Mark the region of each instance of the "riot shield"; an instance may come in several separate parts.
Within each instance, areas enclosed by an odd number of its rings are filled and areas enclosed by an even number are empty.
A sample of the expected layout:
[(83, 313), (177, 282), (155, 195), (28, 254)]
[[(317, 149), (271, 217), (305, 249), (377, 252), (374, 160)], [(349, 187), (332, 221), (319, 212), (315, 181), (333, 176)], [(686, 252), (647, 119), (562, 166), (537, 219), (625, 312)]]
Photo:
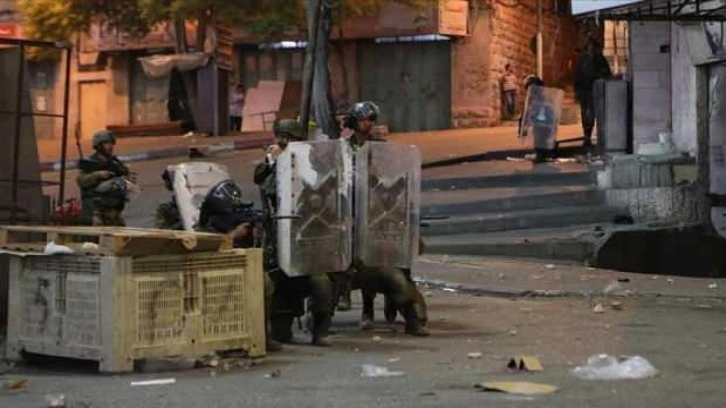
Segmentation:
[(289, 144), (283, 153), (277, 158), (276, 170), (278, 201), (277, 238), (278, 263), (281, 269), (290, 277), (309, 275), (319, 273), (339, 272), (347, 269), (351, 263), (352, 237), (351, 219), (353, 202), (352, 197), (353, 178), (352, 173), (352, 159), (346, 145), (341, 140), (325, 141), (294, 142)]
[(414, 258), (418, 253), (421, 170), (421, 158), (419, 149), (415, 146), (409, 145), (375, 142), (368, 142), (355, 156), (356, 175), (355, 198), (355, 217), (356, 225), (355, 256), (362, 260), (367, 266), (382, 267), (410, 268)]
[(169, 167), (173, 174), (173, 183), (174, 193), (181, 218), (185, 230), (190, 231), (194, 230), (199, 219), (200, 211), (203, 202), (209, 191), (219, 183), (230, 178), (227, 168), (225, 166), (214, 163), (206, 162), (192, 162)]
[(561, 117), (561, 112), (564, 95), (564, 91), (560, 89), (537, 86), (529, 86), (526, 99), (519, 133), (519, 137), (523, 139), (533, 135), (533, 147), (537, 149), (551, 150), (555, 148), (556, 142), (556, 137)]

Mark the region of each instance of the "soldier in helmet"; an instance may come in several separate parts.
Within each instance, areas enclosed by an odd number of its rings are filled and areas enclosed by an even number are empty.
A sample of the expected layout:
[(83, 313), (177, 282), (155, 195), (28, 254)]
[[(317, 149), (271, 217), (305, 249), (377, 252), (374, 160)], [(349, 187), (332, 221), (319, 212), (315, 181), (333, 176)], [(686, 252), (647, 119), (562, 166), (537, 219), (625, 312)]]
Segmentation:
[(94, 153), (87, 159), (82, 159), (79, 164), (80, 171), (77, 182), (81, 190), (82, 204), (82, 221), (86, 224), (104, 226), (125, 226), (122, 214), (126, 203), (127, 187), (125, 179), (129, 178), (133, 181), (134, 176), (124, 164), (113, 154), (116, 141), (114, 135), (110, 131), (102, 130), (94, 134), (93, 139)]
[[(426, 306), (424, 301), (411, 277), (410, 269), (382, 268), (367, 267), (360, 259), (356, 259), (353, 266), (354, 273), (349, 272), (341, 275), (345, 277), (339, 286), (338, 309), (343, 310), (350, 310), (350, 293), (352, 288), (361, 288), (363, 300), (363, 309), (361, 323), (361, 328), (365, 330), (373, 329), (374, 313), (374, 300), (377, 292), (382, 292), (385, 297), (385, 312), (387, 320), (391, 321), (395, 320), (397, 312), (401, 311), (406, 321), (406, 332), (413, 335), (422, 336), (429, 335), (426, 326)], [(345, 121), (345, 126), (353, 130), (354, 134), (350, 137), (350, 145), (355, 150), (361, 148), (368, 141), (384, 141), (373, 137), (371, 132), (379, 114), (380, 110), (374, 102), (366, 101), (355, 104)]]
[(272, 336), (276, 341), (286, 343), (292, 341), (292, 325), (294, 318), (304, 314), (304, 300), (309, 296), (311, 300), (313, 345), (325, 347), (331, 345), (328, 336), (334, 304), (333, 285), (326, 271), (305, 277), (289, 278), (279, 267), (277, 257), (275, 219), (271, 216), (276, 214), (278, 202), (276, 179), (276, 159), (286, 148), (290, 141), (302, 140), (302, 128), (296, 120), (284, 119), (275, 123), (274, 128), (276, 143), (267, 149), (265, 161), (257, 166), (254, 172), (254, 181), (260, 188), (264, 208), (270, 216), (264, 224), (265, 236), (264, 263), (266, 272), (274, 284), (274, 298), (270, 307), (270, 317)]
[(155, 227), (159, 229), (184, 230), (184, 228), (178, 206), (174, 195), (173, 180), (174, 175), (172, 166), (170, 166), (163, 172), (161, 177), (167, 190), (172, 193), (170, 200), (168, 202), (162, 203), (157, 207), (155, 222)]

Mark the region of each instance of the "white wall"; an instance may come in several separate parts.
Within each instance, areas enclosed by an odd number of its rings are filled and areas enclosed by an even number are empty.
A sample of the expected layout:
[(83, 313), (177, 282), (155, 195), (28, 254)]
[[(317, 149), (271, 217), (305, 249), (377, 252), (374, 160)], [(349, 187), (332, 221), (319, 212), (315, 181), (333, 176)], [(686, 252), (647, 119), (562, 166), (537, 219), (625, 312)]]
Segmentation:
[(689, 44), (686, 32), (680, 25), (673, 24), (672, 31), (671, 61), (672, 65), (672, 125), (673, 139), (677, 149), (695, 156), (697, 151), (697, 114), (696, 105), (697, 101), (696, 86), (696, 68), (692, 60), (689, 50)]
[(635, 149), (639, 144), (657, 142), (659, 132), (671, 131), (671, 54), (667, 52), (661, 52), (661, 47), (670, 45), (671, 31), (670, 23), (658, 22), (645, 22), (630, 24), (631, 60), (631, 67), (633, 74), (633, 133)]

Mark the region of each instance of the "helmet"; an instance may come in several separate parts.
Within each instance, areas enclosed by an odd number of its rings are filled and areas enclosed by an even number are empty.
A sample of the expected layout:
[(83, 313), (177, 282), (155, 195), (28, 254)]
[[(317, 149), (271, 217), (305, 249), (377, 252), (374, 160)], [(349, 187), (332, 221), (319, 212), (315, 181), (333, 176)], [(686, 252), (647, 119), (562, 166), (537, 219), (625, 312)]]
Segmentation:
[(302, 127), (299, 122), (293, 119), (281, 119), (273, 124), (273, 132), (277, 135), (285, 135), (293, 139), (302, 140)]
[(380, 111), (379, 107), (374, 103), (369, 101), (357, 102), (349, 112), (345, 120), (345, 127), (355, 130), (357, 129), (357, 121), (361, 119), (368, 118), (372, 120), (372, 121), (376, 121)]
[(351, 116), (357, 119), (369, 118), (373, 121), (377, 120), (380, 110), (378, 106), (374, 103), (369, 101), (365, 101), (363, 102), (359, 102), (354, 105), (349, 114)]
[(202, 205), (202, 211), (219, 214), (225, 214), (233, 212), (237, 208), (247, 206), (242, 200), (242, 190), (231, 180), (225, 180), (213, 187), (207, 195)]
[(168, 166), (162, 174), (161, 177), (167, 190), (172, 191), (173, 191), (173, 181), (175, 172), (174, 167), (175, 166)]
[(94, 149), (98, 149), (102, 144), (107, 142), (111, 142), (115, 143), (116, 139), (113, 133), (107, 130), (100, 130), (95, 133), (93, 137), (93, 145)]

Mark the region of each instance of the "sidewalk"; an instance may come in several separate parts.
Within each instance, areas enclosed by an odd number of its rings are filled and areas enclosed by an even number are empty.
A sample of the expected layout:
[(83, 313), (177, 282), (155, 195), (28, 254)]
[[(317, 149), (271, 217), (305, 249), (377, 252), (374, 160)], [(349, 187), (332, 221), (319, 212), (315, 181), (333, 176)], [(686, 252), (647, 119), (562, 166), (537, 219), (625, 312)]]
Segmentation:
[(726, 279), (694, 278), (670, 276), (628, 273), (591, 268), (571, 263), (551, 263), (505, 258), (483, 257), (423, 255), (413, 268), (415, 277), (420, 283), (436, 288), (481, 296), (516, 297), (601, 297), (605, 295), (612, 297), (670, 297), (704, 299), (713, 298), (726, 299)]
[[(421, 150), (423, 163), (429, 163), (493, 151), (516, 149), (528, 149), (532, 141), (527, 139), (523, 142), (516, 138), (516, 127), (493, 127), (491, 128), (455, 129), (438, 131), (403, 133), (392, 134), (387, 137), (389, 141), (397, 143), (408, 143), (417, 145)], [(116, 148), (116, 154), (124, 161), (131, 162), (174, 157), (187, 156), (189, 147), (198, 145), (213, 146), (220, 152), (261, 148), (272, 142), (272, 133), (255, 133), (242, 135), (215, 137), (195, 137), (171, 136), (149, 137), (127, 137), (119, 139)], [(60, 140), (38, 140), (38, 147), (41, 170), (45, 172), (60, 170), (61, 144)], [(78, 150), (73, 139), (69, 139), (67, 150), (67, 168), (74, 168), (79, 157)], [(558, 139), (570, 138), (581, 133), (579, 125), (561, 126)], [(83, 141), (82, 148), (85, 155), (92, 153), (91, 141)]]

